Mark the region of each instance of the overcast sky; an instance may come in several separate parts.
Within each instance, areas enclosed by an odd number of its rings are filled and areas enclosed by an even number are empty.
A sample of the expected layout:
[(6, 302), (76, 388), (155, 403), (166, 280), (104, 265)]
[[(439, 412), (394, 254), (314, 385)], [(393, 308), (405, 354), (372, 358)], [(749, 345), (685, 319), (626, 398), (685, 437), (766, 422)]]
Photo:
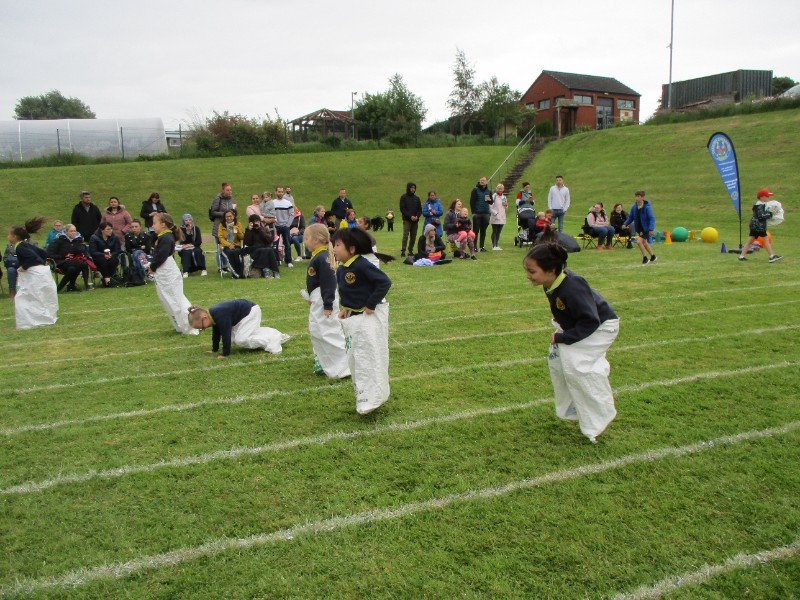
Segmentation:
[[(400, 73), (411, 91), (425, 100), (427, 125), (450, 115), (445, 103), (453, 86), (452, 67), (459, 47), (475, 67), (478, 82), (494, 77), (523, 93), (544, 69), (613, 77), (640, 93), (642, 121), (657, 108), (663, 83), (669, 82), (670, 0), (642, 0), (626, 2), (513, 0), (441, 2), (434, 0), (379, 1), (205, 0), (108, 0), (0, 0), (0, 119), (11, 119), (18, 99), (55, 89), (86, 102), (99, 118), (161, 117), (168, 130), (222, 110), (254, 117), (279, 114), (287, 121), (321, 108), (350, 110), (352, 92), (385, 92), (390, 75)], [(762, 69), (800, 81), (800, 0), (675, 0), (673, 81), (742, 69)]]

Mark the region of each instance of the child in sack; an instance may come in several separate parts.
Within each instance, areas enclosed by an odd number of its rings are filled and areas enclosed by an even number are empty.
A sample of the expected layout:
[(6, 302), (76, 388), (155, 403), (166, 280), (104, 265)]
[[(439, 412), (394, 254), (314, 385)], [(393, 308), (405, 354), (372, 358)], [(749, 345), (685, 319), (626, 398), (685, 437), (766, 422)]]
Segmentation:
[(538, 243), (528, 252), (523, 263), (528, 278), (533, 285), (543, 287), (551, 308), (553, 324), (556, 330), (550, 337), (549, 368), (554, 391), (556, 413), (559, 418), (578, 421), (582, 433), (593, 443), (617, 415), (608, 376), (611, 370), (605, 354), (619, 332), (619, 320), (613, 309), (601, 295), (591, 288), (582, 277), (566, 269), (567, 253), (558, 243)]
[(339, 379), (350, 376), (344, 334), (338, 319), (339, 303), (335, 270), (336, 265), (327, 227), (321, 223), (309, 225), (305, 230), (303, 242), (311, 253), (311, 257), (306, 274), (306, 289), (300, 292), (309, 305), (309, 330), (314, 356), (314, 372), (335, 379)]
[[(339, 229), (334, 237), (334, 254), (339, 264), (336, 274), (341, 306), (339, 316), (346, 339), (348, 361), (356, 397), (356, 409), (359, 414), (368, 414), (386, 402), (390, 394), (389, 377), (388, 319), (389, 315), (389, 306), (384, 299), (391, 286), (391, 281), (386, 274), (369, 262), (363, 255), (372, 252), (371, 241), (367, 233), (359, 228)], [(380, 259), (386, 261), (395, 259), (387, 255), (375, 254)]]

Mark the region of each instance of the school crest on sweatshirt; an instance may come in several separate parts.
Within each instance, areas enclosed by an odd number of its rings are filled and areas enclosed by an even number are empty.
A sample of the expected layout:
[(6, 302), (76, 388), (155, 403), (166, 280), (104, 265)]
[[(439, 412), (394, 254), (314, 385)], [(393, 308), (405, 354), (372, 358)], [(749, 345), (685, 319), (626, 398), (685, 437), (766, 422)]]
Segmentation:
[(561, 311), (564, 311), (566, 307), (563, 301), (560, 297), (557, 297), (556, 302), (556, 308)]
[(307, 271), (308, 276), (313, 277), (315, 276), (317, 272), (316, 271), (314, 267), (309, 267)]
[(354, 272), (349, 272), (347, 273), (346, 273), (344, 278), (346, 283), (350, 284), (354, 284), (356, 280), (356, 276)]

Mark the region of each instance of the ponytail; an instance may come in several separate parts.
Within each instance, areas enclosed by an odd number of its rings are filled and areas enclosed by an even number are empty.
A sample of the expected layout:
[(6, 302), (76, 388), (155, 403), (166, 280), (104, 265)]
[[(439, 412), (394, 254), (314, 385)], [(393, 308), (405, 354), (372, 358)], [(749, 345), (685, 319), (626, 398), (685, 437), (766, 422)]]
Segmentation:
[(534, 260), (543, 271), (554, 271), (556, 275), (560, 274), (566, 266), (568, 255), (566, 251), (560, 244), (552, 242), (540, 243), (535, 244), (527, 254), (523, 262), (529, 260)]
[(34, 234), (40, 230), (43, 225), (47, 220), (46, 217), (38, 216), (30, 219), (25, 222), (24, 225), (15, 225), (10, 228), (11, 233), (17, 238), (22, 241), (28, 240), (31, 234)]

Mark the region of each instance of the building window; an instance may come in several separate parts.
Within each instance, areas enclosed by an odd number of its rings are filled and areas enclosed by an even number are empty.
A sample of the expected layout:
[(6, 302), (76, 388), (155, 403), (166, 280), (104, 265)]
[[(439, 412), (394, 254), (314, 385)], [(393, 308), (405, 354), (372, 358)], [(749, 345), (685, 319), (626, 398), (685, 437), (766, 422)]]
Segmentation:
[(550, 107), (550, 99), (546, 99), (544, 100), (540, 100), (538, 103), (538, 109), (540, 110), (549, 109)]
[(592, 103), (592, 96), (580, 95), (574, 95), (573, 99), (581, 104), (591, 105)]
[(625, 100), (619, 99), (617, 102), (618, 108), (623, 109), (634, 109), (635, 107), (635, 101), (633, 100)]

